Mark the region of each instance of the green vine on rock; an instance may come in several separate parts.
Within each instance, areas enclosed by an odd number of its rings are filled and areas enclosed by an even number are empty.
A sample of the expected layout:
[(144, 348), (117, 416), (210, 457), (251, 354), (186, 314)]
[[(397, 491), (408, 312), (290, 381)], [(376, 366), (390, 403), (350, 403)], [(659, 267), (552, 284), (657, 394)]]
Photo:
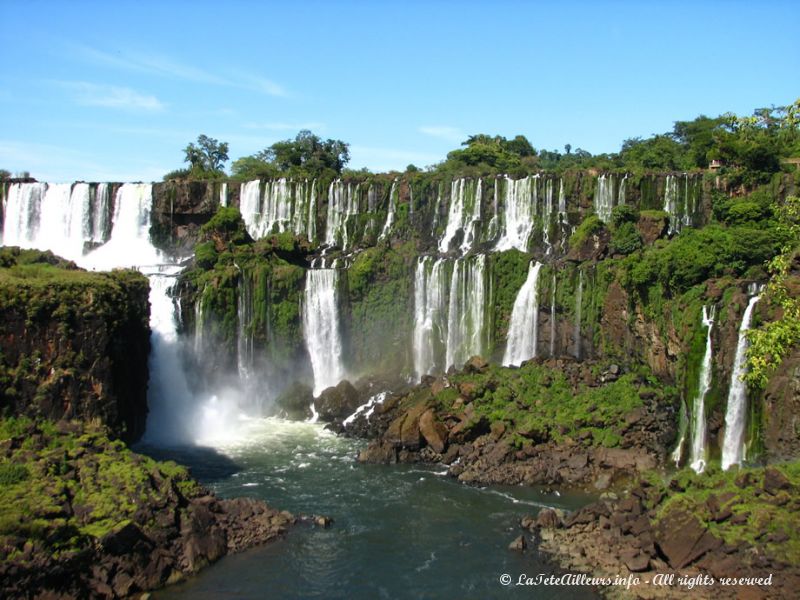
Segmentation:
[(750, 388), (761, 389), (766, 387), (769, 376), (781, 363), (784, 358), (800, 343), (800, 295), (791, 292), (792, 287), (796, 290), (800, 280), (800, 198), (789, 196), (783, 205), (777, 208), (777, 228), (786, 235), (787, 242), (781, 247), (781, 252), (769, 261), (768, 270), (771, 276), (763, 295), (772, 305), (780, 308), (779, 317), (748, 332), (750, 347), (747, 355), (749, 370), (745, 378)]

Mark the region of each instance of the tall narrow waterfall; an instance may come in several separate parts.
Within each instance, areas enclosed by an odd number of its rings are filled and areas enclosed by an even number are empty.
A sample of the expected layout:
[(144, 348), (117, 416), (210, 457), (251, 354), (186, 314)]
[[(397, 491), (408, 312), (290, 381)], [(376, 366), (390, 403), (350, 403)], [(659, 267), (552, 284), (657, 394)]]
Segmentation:
[(446, 346), (447, 336), (447, 312), (448, 308), (447, 283), (447, 261), (443, 259), (434, 260), (430, 257), (421, 257), (416, 265), (414, 295), (415, 303), (414, 307), (413, 356), (416, 380), (443, 367), (440, 359), (437, 364), (437, 358)]
[(237, 286), (237, 369), (241, 380), (246, 383), (252, 374), (254, 354), (254, 340), (252, 328), (253, 314), (253, 285), (247, 273), (241, 272)]
[(667, 175), (665, 184), (664, 203), (663, 210), (669, 214), (669, 234), (671, 235), (679, 232), (681, 223), (680, 216), (678, 210), (678, 189), (676, 177), (673, 175)]
[(707, 329), (705, 350), (699, 376), (698, 391), (692, 406), (692, 431), (691, 454), (691, 468), (698, 473), (702, 473), (706, 465), (706, 445), (707, 431), (705, 409), (705, 397), (711, 387), (712, 377), (712, 331), (715, 313), (713, 304), (710, 309), (704, 306), (702, 316), (702, 323)]
[(224, 207), (228, 207), (228, 186), (227, 182), (223, 182), (220, 186), (220, 193), (219, 200), (220, 206)]
[(760, 296), (752, 296), (749, 301), (741, 322), (731, 378), (725, 418), (725, 431), (722, 449), (722, 467), (725, 471), (732, 465), (741, 463), (745, 458), (745, 441), (744, 436), (747, 417), (747, 404), (746, 385), (742, 378), (746, 372), (746, 352), (749, 345), (746, 334), (750, 326), (753, 310), (756, 304), (760, 300)]
[(628, 174), (625, 174), (620, 181), (617, 196), (617, 205), (622, 205), (626, 204), (626, 181), (628, 178)]
[(610, 220), (612, 210), (614, 205), (613, 182), (613, 175), (603, 174), (598, 177), (593, 201), (595, 213), (602, 221), (608, 223)]
[(394, 180), (390, 189), (389, 201), (386, 220), (379, 238), (381, 240), (385, 239), (390, 233), (394, 223), (398, 193), (397, 184), (397, 180)]
[(558, 219), (560, 224), (566, 224), (567, 222), (566, 198), (565, 194), (563, 178), (559, 180), (558, 208)]
[(581, 328), (582, 306), (582, 301), (584, 281), (583, 271), (579, 269), (579, 280), (576, 295), (576, 300), (574, 321), (574, 352), (573, 352), (576, 359), (581, 360)]
[(503, 360), (503, 366), (519, 366), (523, 361), (536, 356), (538, 337), (538, 280), (541, 266), (540, 262), (530, 263), (527, 279), (518, 293), (513, 306), (506, 348)]
[(452, 366), (461, 367), (472, 355), (483, 355), (488, 349), (487, 309), (491, 304), (491, 289), (487, 272), (485, 254), (468, 258), (460, 258), (455, 261), (451, 277), (448, 307), (448, 329), (445, 360), (445, 368)]
[(309, 269), (306, 273), (306, 278), (302, 316), (304, 335), (314, 375), (314, 395), (318, 396), (324, 389), (337, 384), (345, 377), (345, 371), (341, 361), (343, 352), (338, 309), (338, 271), (334, 269)]
[(463, 237), (460, 249), (462, 254), (469, 251), (477, 239), (477, 225), (480, 219), (480, 215), (482, 195), (482, 182), (479, 178), (477, 181), (461, 178), (453, 181), (451, 185), (450, 202), (446, 229), (439, 243), (439, 251), (445, 253), (449, 251), (452, 242), (459, 231), (463, 231)]
[(549, 255), (552, 251), (552, 244), (550, 240), (550, 228), (554, 205), (554, 201), (553, 196), (554, 192), (553, 185), (553, 179), (547, 179), (545, 186), (545, 196), (542, 208), (542, 215), (541, 230), (543, 243), (545, 247), (545, 253)]
[(503, 251), (515, 248), (523, 252), (527, 251), (530, 238), (533, 228), (538, 198), (537, 189), (538, 177), (527, 177), (516, 180), (505, 177), (505, 190), (504, 213), (502, 235), (496, 246), (496, 251)]

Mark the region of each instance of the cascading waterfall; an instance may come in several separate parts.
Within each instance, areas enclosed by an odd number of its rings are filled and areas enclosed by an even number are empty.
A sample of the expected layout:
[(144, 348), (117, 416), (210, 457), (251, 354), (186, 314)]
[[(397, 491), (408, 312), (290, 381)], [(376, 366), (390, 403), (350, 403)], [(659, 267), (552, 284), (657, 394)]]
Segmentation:
[(275, 231), (279, 232), (290, 231), (296, 235), (304, 234), (312, 241), (314, 237), (314, 224), (316, 217), (316, 182), (300, 181), (295, 182), (282, 178), (263, 182), (258, 180), (242, 183), (240, 195), (240, 210), (248, 232), (254, 239), (260, 239), (271, 234)]
[(559, 179), (559, 183), (558, 206), (558, 217), (559, 223), (563, 225), (567, 224), (567, 220), (566, 199), (563, 179)]
[(549, 238), (550, 236), (550, 227), (553, 210), (553, 179), (547, 179), (545, 186), (545, 199), (542, 208), (542, 238), (545, 248), (545, 254), (550, 254), (552, 251), (552, 245)]
[(582, 301), (584, 281), (583, 271), (579, 269), (579, 279), (576, 295), (574, 334), (574, 355), (576, 359), (581, 360), (581, 328), (582, 306)]
[(349, 217), (359, 214), (359, 201), (361, 189), (361, 184), (344, 183), (337, 179), (330, 184), (328, 195), (328, 208), (326, 228), (325, 244), (329, 246), (339, 245), (344, 249), (348, 249), (348, 239), (347, 224)]
[(609, 223), (614, 204), (613, 183), (613, 175), (602, 174), (598, 178), (593, 201), (595, 213), (603, 222)]
[(109, 187), (107, 183), (99, 183), (96, 188), (93, 200), (92, 211), (92, 226), (91, 241), (95, 244), (101, 244), (107, 240), (110, 233), (110, 227), (109, 218), (110, 214), (109, 197)]
[(228, 186), (227, 182), (223, 182), (220, 187), (220, 193), (219, 200), (220, 206), (224, 207), (228, 207)]
[(487, 234), (486, 236), (487, 240), (492, 240), (496, 239), (499, 233), (499, 190), (500, 186), (499, 182), (499, 178), (495, 178), (493, 188), (493, 198), (492, 205), (493, 213), (487, 229)]
[(439, 251), (445, 253), (449, 251), (452, 242), (459, 230), (463, 232), (463, 238), (460, 248), (462, 255), (469, 251), (477, 239), (477, 225), (480, 220), (480, 215), (482, 195), (482, 179), (472, 180), (461, 178), (454, 180), (451, 184), (450, 203), (446, 228), (444, 233), (439, 243)]
[(756, 295), (750, 298), (740, 325), (737, 345), (731, 377), (725, 420), (725, 430), (722, 449), (722, 467), (724, 471), (734, 464), (740, 464), (746, 457), (745, 429), (747, 416), (747, 404), (746, 383), (742, 380), (747, 371), (746, 364), (746, 354), (749, 344), (746, 333), (749, 329), (754, 308), (760, 297)]
[(505, 176), (505, 207), (503, 229), (503, 233), (495, 248), (498, 252), (515, 248), (523, 252), (527, 251), (530, 237), (534, 226), (534, 220), (538, 198), (537, 189), (538, 177), (527, 177), (515, 180)]
[(503, 366), (518, 366), (524, 361), (536, 356), (538, 337), (538, 283), (539, 273), (542, 266), (538, 261), (530, 264), (526, 280), (518, 293), (513, 306), (507, 341), (507, 345), (503, 360)]
[(414, 324), (412, 350), (416, 379), (420, 380), (424, 375), (434, 373), (441, 365), (441, 360), (437, 365), (437, 357), (446, 346), (447, 336), (448, 284), (447, 273), (447, 262), (444, 258), (435, 260), (430, 257), (422, 257), (418, 260), (415, 272), (414, 303)]
[(713, 305), (709, 308), (703, 306), (702, 321), (703, 326), (707, 328), (706, 345), (699, 377), (698, 391), (692, 407), (691, 468), (698, 473), (702, 473), (706, 465), (706, 446), (707, 430), (705, 410), (705, 398), (711, 386), (712, 378), (712, 331), (715, 313), (715, 309)]
[(448, 316), (447, 339), (445, 359), (445, 368), (463, 365), (472, 355), (483, 355), (488, 348), (487, 308), (491, 305), (491, 287), (488, 281), (485, 255), (479, 255), (469, 258), (460, 258), (455, 260), (451, 277), (448, 306)]
[(338, 270), (331, 268), (312, 269), (306, 271), (306, 276), (302, 317), (304, 336), (314, 375), (314, 396), (318, 396), (325, 389), (335, 385), (345, 378), (345, 370), (342, 362), (343, 348), (340, 328), (338, 306)]
[(673, 175), (667, 175), (665, 184), (664, 203), (663, 210), (669, 214), (669, 227), (668, 231), (671, 236), (680, 231), (681, 220), (678, 211), (678, 190), (676, 177)]
[(390, 189), (387, 217), (378, 240), (384, 240), (389, 234), (394, 223), (398, 191), (397, 188), (397, 181), (395, 178)]

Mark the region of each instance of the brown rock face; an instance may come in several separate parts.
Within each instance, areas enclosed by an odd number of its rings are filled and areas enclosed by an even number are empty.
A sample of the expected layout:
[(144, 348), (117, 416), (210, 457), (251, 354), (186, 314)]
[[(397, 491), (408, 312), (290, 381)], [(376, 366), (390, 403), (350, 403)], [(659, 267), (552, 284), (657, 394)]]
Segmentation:
[(429, 446), (437, 453), (441, 453), (445, 450), (447, 437), (448, 433), (446, 427), (437, 419), (433, 409), (429, 409), (420, 417), (419, 424), (420, 432)]
[(673, 510), (661, 519), (655, 531), (655, 541), (662, 553), (666, 556), (671, 567), (675, 569), (680, 569), (693, 562), (706, 553), (720, 546), (722, 542), (707, 530), (696, 517), (682, 510)]
[(666, 216), (656, 216), (646, 213), (639, 216), (636, 227), (645, 245), (650, 245), (662, 237), (667, 233), (668, 219)]
[(360, 395), (354, 386), (348, 380), (343, 380), (334, 387), (326, 388), (315, 401), (315, 406), (321, 419), (325, 421), (330, 421), (347, 417), (357, 409), (360, 403)]

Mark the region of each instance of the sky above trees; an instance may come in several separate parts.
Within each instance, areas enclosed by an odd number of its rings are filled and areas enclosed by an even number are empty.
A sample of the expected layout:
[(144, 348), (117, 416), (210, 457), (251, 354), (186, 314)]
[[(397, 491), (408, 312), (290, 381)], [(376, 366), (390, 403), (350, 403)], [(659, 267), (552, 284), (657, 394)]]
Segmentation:
[(183, 149), (201, 133), (228, 142), (231, 162), (305, 130), (350, 143), (350, 168), (404, 169), (410, 162), (421, 167), (439, 162), (471, 134), (525, 135), (536, 148), (563, 150), (566, 143), (596, 153), (618, 151), (624, 139), (671, 131), (674, 121), (731, 112), (747, 115), (756, 107), (792, 103), (800, 89), (800, 46), (793, 2), (431, 2), (369, 3), (365, 2), (231, 3), (191, 2), (54, 2), (2, 0), (0, 11), (0, 32), (0, 167), (13, 171), (27, 170), (42, 180), (158, 180), (165, 172), (182, 166)]

